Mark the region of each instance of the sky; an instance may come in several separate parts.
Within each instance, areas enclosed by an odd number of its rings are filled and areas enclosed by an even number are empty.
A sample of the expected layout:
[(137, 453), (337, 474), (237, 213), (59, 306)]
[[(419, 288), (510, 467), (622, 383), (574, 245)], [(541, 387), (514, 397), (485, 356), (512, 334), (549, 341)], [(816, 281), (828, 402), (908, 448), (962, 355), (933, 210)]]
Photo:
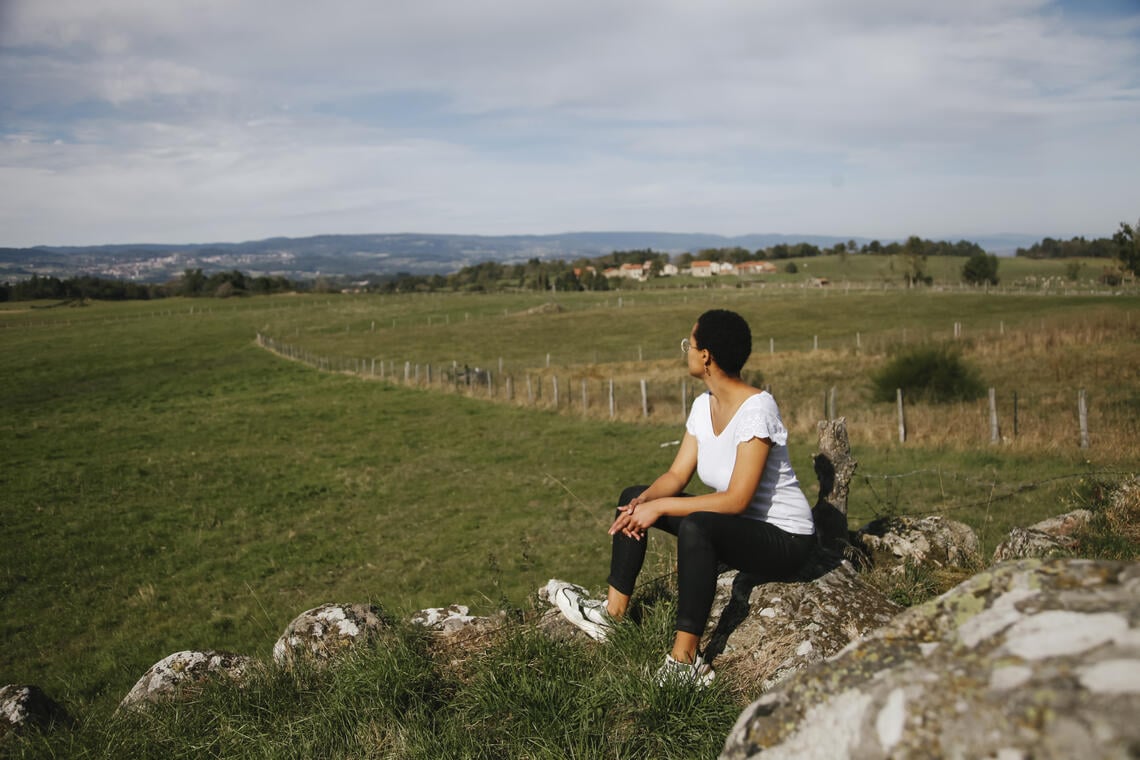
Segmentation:
[(500, 235), (600, 231), (811, 234), (847, 237), (955, 239), (1005, 233), (1060, 237), (1103, 237), (1140, 218), (1140, 0), (859, 0), (324, 0), (0, 0), (0, 246), (234, 242), (280, 236), (408, 232)]

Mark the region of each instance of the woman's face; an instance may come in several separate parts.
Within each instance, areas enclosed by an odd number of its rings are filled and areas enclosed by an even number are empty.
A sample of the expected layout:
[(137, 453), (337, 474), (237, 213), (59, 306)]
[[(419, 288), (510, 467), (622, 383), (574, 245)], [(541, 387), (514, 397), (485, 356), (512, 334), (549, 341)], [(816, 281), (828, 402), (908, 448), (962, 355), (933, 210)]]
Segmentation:
[(707, 352), (699, 347), (696, 342), (695, 333), (697, 325), (695, 323), (689, 335), (689, 342), (690, 348), (686, 354), (687, 366), (690, 375), (697, 377), (703, 377), (704, 375), (707, 357)]

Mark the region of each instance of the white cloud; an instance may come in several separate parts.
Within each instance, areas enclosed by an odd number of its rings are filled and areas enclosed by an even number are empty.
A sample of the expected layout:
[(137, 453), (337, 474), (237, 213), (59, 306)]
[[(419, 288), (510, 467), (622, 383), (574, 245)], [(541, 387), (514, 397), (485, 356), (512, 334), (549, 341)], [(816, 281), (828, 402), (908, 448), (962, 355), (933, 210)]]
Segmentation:
[(879, 236), (1020, 231), (1036, 234), (1108, 234), (1119, 219), (1135, 217), (1140, 195), (1126, 180), (1140, 171), (1135, 145), (1140, 117), (1140, 15), (1091, 18), (1042, 0), (984, 0), (932, 5), (892, 0), (765, 3), (746, 1), (628, 0), (620, 3), (432, 0), (414, 3), (193, 0), (158, 4), (145, 0), (10, 1), (0, 39), (0, 144), (0, 245), (138, 240), (185, 241), (324, 232), (394, 231), (515, 233), (611, 228), (745, 233), (775, 231)]

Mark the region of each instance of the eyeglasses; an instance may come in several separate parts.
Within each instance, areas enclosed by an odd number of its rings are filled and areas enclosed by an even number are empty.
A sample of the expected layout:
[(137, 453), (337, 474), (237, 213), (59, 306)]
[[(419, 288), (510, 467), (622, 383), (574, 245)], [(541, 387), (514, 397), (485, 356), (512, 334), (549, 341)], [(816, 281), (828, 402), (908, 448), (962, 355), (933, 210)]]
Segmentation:
[(681, 340), (681, 349), (683, 354), (687, 354), (689, 350), (693, 347), (689, 339), (686, 338)]

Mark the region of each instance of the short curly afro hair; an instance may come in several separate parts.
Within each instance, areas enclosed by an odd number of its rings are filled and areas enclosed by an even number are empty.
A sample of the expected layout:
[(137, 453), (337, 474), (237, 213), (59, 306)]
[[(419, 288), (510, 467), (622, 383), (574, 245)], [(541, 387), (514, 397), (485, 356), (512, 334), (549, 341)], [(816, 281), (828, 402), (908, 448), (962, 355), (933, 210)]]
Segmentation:
[(698, 348), (708, 350), (719, 367), (729, 375), (738, 376), (751, 353), (752, 347), (752, 336), (749, 326), (742, 316), (732, 311), (720, 309), (705, 311), (698, 319), (694, 332), (694, 337)]

